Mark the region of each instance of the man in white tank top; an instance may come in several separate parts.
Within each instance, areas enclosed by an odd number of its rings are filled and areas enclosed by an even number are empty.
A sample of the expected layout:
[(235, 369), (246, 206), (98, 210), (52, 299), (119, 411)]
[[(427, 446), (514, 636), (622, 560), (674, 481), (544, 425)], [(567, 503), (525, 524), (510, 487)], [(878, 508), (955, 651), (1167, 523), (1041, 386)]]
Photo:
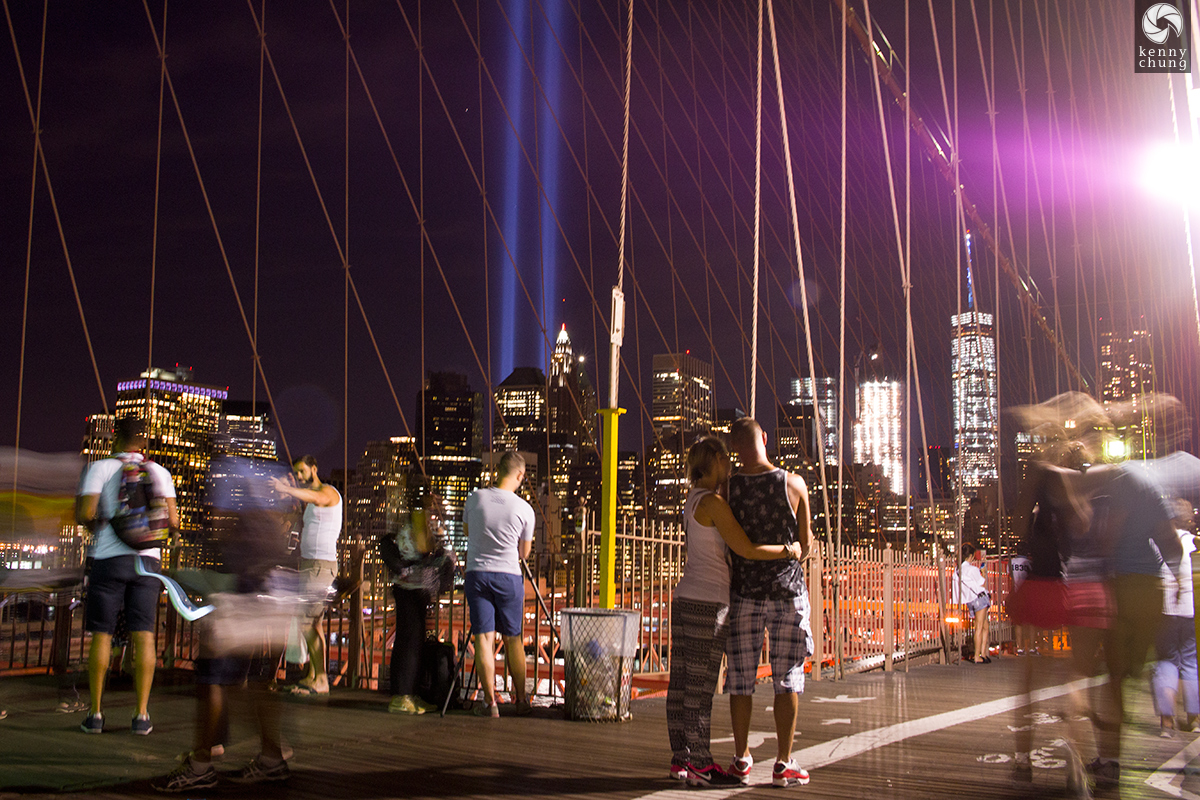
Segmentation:
[[(305, 503), (300, 542), (302, 589), (308, 595), (324, 598), (337, 575), (337, 541), (342, 530), (343, 512), (342, 498), (333, 486), (321, 481), (317, 472), (317, 460), (311, 455), (304, 455), (292, 464), (296, 486), (273, 477), (272, 482), (275, 490)], [(309, 655), (308, 673), (294, 687), (294, 694), (328, 694), (329, 686), (327, 674), (322, 620), (325, 608), (324, 602), (314, 603), (309, 625), (304, 632)]]

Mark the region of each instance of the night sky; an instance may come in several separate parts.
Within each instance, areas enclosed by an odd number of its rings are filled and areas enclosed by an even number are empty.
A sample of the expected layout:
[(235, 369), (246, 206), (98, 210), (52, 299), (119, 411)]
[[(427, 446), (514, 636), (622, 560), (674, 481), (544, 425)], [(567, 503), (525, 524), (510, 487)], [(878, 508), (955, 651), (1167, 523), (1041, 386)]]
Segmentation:
[[(228, 387), (233, 399), (265, 398), (246, 328), (256, 324), (263, 367), (291, 453), (313, 452), (326, 470), (356, 460), (366, 441), (408, 432), (423, 371), (460, 371), (481, 391), (505, 378), (509, 366), (543, 365), (545, 345), (565, 322), (604, 401), (610, 290), (618, 264), (623, 5), (612, 1), (464, 0), (388, 3), (255, 2), (169, 3), (164, 14), (167, 62), (191, 151), (169, 90), (163, 96), (159, 162), (160, 65), (150, 18), (163, 36), (164, 5), (50, 4), (41, 71), (42, 3), (9, 1), (11, 24), (31, 98), (39, 103), (46, 172), (34, 176), (33, 128), (11, 41), (0, 58), (0, 270), (0, 444), (15, 443), (22, 354), (20, 445), (44, 452), (78, 450), (86, 415), (104, 409), (58, 229), (61, 224), (105, 398), (147, 366), (191, 365), (199, 382)], [(979, 2), (970, 4), (935, 4), (945, 102), (927, 4), (912, 4), (912, 74), (914, 106), (939, 137), (958, 126), (962, 182), (1045, 305), (1089, 379), (1096, 375), (1095, 333), (1108, 327), (1147, 326), (1157, 338), (1160, 386), (1195, 403), (1197, 336), (1182, 210), (1144, 192), (1135, 175), (1145, 147), (1173, 137), (1168, 77), (1132, 72), (1133, 11), (1122, 4)], [(647, 443), (651, 355), (678, 349), (715, 362), (718, 406), (748, 408), (754, 161), (755, 3), (638, 0), (634, 46), (627, 330), (621, 391), (624, 448)], [(816, 372), (837, 375), (839, 359), (840, 12), (834, 2), (775, 4)], [(892, 373), (904, 375), (904, 300), (878, 109), (867, 61), (851, 38), (848, 88), (846, 364), (876, 343)], [(914, 139), (911, 182), (914, 340), (929, 443), (950, 444), (949, 317), (966, 299), (953, 196)], [(773, 74), (769, 59), (764, 87), (762, 305), (757, 415), (770, 422), (792, 376), (809, 373)], [(1012, 289), (989, 254), (976, 253), (977, 306), (999, 312), (1002, 408), (1071, 388), (1036, 327), (1029, 338)], [(904, 120), (884, 88), (883, 106), (904, 233)], [(875, 2), (876, 23), (903, 60), (904, 5)], [(996, 158), (993, 151), (985, 73), (995, 83)], [(259, 14), (270, 54), (260, 96)], [(364, 88), (338, 26), (347, 21)], [(357, 292), (347, 300), (343, 253)]]

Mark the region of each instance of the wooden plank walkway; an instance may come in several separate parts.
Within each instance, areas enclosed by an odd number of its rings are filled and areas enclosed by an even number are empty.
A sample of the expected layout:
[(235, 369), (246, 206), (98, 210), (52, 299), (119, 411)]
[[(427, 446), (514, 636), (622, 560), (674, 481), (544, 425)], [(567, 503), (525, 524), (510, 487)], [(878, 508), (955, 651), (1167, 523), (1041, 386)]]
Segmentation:
[[(416, 717), (386, 714), (386, 696), (363, 691), (335, 691), (326, 701), (286, 698), (288, 742), (294, 747), (293, 777), (285, 784), (188, 793), (182, 797), (342, 798), (497, 798), (551, 797), (673, 800), (687, 795), (726, 798), (779, 797), (767, 778), (775, 747), (768, 685), (757, 694), (752, 740), (758, 785), (739, 791), (690, 790), (669, 779), (663, 699), (636, 700), (632, 722), (597, 724), (564, 721), (560, 709), (540, 708), (529, 718), (478, 719), (464, 712)], [(1065, 728), (1065, 696), (1043, 702), (1034, 709), (1006, 710), (1017, 690), (1019, 660), (1007, 656), (990, 665), (924, 666), (905, 672), (860, 674), (839, 682), (810, 682), (802, 700), (796, 750), (812, 772), (812, 784), (786, 792), (813, 798), (1065, 797), (1060, 739)], [(11, 713), (0, 724), (0, 797), (157, 797), (148, 780), (169, 771), (191, 743), (194, 703), (190, 685), (157, 685), (151, 707), (156, 730), (147, 738), (128, 734), (131, 694), (126, 687), (111, 692), (107, 733), (90, 737), (76, 731), (82, 715), (56, 713), (57, 692), (53, 679), (23, 677), (0, 680), (0, 706)], [(1200, 774), (1156, 773), (1183, 750), (1182, 760), (1198, 758), (1200, 742), (1190, 733), (1171, 740), (1160, 739), (1145, 680), (1127, 684), (1130, 703), (1121, 789), (1101, 796), (1132, 798), (1200, 797)], [(1034, 784), (1016, 785), (1009, 781), (1013, 741), (1009, 726), (1035, 711), (1047, 714), (1035, 728), (1035, 747), (1044, 748), (1034, 768)], [(235, 715), (232, 741), (223, 768), (231, 768), (257, 751), (248, 720)], [(718, 696), (714, 710), (714, 752), (722, 762), (732, 754), (726, 699)], [(1054, 692), (1069, 679), (1063, 658), (1041, 658), (1038, 685)], [(1147, 780), (1175, 780), (1170, 793), (1147, 784)]]

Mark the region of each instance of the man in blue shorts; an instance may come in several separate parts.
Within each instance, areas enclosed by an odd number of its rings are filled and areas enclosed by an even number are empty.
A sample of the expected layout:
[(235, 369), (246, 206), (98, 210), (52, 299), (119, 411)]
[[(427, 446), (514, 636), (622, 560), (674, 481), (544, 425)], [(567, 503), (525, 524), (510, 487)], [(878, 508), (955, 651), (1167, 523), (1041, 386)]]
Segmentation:
[(474, 491), (464, 505), (464, 526), (468, 540), (465, 588), (474, 636), (475, 668), (486, 702), (474, 709), (478, 716), (499, 717), (495, 691), (495, 637), (498, 632), (504, 639), (507, 668), (513, 680), (513, 698), (518, 714), (527, 715), (530, 711), (525, 688), (526, 669), (522, 629), (524, 590), (521, 563), (531, 552), (535, 519), (532, 506), (515, 493), (525, 479), (524, 458), (514, 451), (506, 451), (499, 461), (495, 486)]
[(118, 494), (125, 463), (143, 463), (153, 482), (155, 495), (165, 501), (170, 529), (177, 532), (179, 523), (172, 477), (164, 467), (145, 459), (141, 451), (147, 443), (145, 422), (132, 414), (116, 419), (114, 427), (113, 455), (89, 465), (84, 473), (76, 501), (76, 522), (93, 532), (93, 559), (89, 574), (86, 604), (86, 628), (92, 635), (89, 658), (90, 709), (81, 729), (86, 733), (100, 734), (104, 728), (101, 700), (111, 657), (111, 646), (118, 613), (124, 608), (131, 641), (135, 648), (134, 675), (136, 707), (131, 729), (134, 734), (147, 735), (152, 729), (148, 711), (148, 700), (154, 676), (156, 657), (154, 645), (157, 605), (162, 586), (156, 578), (137, 575), (134, 562), (140, 558), (147, 570), (158, 571), (161, 551), (157, 548), (136, 551), (120, 541), (109, 522), (118, 508)]
[(802, 550), (801, 560), (752, 561), (732, 554), (726, 691), (730, 696), (731, 720), (734, 734), (735, 760), (728, 771), (748, 785), (753, 761), (749, 751), (748, 737), (764, 629), (770, 633), (772, 673), (775, 692), (773, 703), (777, 737), (777, 756), (771, 779), (776, 788), (808, 784), (810, 774), (791, 759), (798, 709), (798, 696), (804, 689), (804, 662), (813, 652), (808, 594), (804, 578), (804, 563), (810, 551), (810, 521), (807, 488), (801, 478), (771, 464), (767, 458), (765, 433), (753, 418), (738, 418), (730, 430), (730, 449), (737, 454), (741, 467), (729, 478), (729, 506), (752, 543), (786, 545), (798, 541)]

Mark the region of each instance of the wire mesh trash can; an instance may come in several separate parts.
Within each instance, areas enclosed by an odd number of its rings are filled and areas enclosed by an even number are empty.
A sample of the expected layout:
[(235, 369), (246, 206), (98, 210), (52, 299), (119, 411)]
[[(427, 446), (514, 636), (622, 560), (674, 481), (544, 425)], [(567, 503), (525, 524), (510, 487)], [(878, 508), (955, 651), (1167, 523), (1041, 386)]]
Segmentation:
[(562, 610), (561, 641), (565, 656), (565, 706), (568, 719), (594, 721), (622, 721), (630, 718), (633, 660), (637, 650), (641, 618), (638, 612), (619, 609), (572, 608)]

